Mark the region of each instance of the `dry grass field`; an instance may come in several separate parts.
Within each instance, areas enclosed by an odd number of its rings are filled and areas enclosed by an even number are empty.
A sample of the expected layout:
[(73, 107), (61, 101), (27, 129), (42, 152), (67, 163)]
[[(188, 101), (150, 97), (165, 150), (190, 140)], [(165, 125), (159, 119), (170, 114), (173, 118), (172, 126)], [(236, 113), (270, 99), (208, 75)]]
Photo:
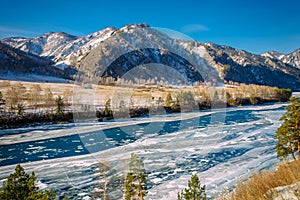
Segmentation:
[(236, 186), (235, 190), (230, 193), (226, 193), (222, 196), (217, 199), (222, 200), (266, 200), (271, 199), (269, 191), (273, 188), (277, 188), (275, 187), (290, 185), (299, 181), (300, 179), (300, 160), (295, 160), (297, 161), (282, 163), (278, 164), (276, 170), (270, 171), (262, 171), (258, 173), (252, 175), (252, 177), (246, 181), (240, 181)]
[(20, 103), (24, 104), (25, 109), (40, 108), (47, 106), (53, 106), (55, 99), (59, 95), (63, 97), (64, 101), (67, 106), (75, 105), (92, 105), (98, 107), (104, 107), (105, 103), (108, 99), (111, 99), (111, 108), (118, 108), (122, 101), (126, 107), (140, 107), (161, 106), (165, 105), (167, 95), (170, 94), (172, 98), (172, 103), (175, 103), (178, 96), (182, 91), (192, 93), (194, 101), (198, 103), (202, 101), (210, 102), (217, 101), (226, 102), (230, 105), (242, 105), (243, 101), (239, 102), (240, 99), (247, 99), (253, 104), (257, 104), (256, 99), (263, 99), (267, 101), (272, 101), (276, 97), (278, 88), (265, 86), (239, 84), (235, 85), (227, 85), (223, 87), (187, 86), (164, 86), (134, 85), (130, 86), (96, 85), (78, 85), (70, 83), (48, 83), (26, 82), (0, 80), (0, 91), (6, 101), (6, 109), (11, 109), (9, 108)]

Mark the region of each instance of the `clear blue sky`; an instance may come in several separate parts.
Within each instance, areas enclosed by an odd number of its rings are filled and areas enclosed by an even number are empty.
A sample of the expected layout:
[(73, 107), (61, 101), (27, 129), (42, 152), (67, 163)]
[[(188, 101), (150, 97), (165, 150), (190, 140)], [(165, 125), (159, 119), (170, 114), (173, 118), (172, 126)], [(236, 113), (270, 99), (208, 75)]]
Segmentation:
[(212, 42), (226, 45), (256, 53), (260, 53), (270, 50), (274, 50), (284, 53), (288, 53), (300, 48), (300, 0), (294, 0), (208, 0), (204, 1), (198, 0), (183, 0), (179, 1), (173, 0), (168, 1), (158, 0), (145, 1), (141, 0), (137, 1), (124, 1), (109, 0), (105, 1), (97, 0), (43, 0), (2, 0), (0, 3), (1, 7), (0, 18), (0, 38), (15, 36), (33, 37), (51, 31), (61, 31), (76, 35), (85, 35), (109, 26), (113, 26), (118, 28), (130, 23), (140, 23), (145, 22), (152, 26), (172, 29), (186, 34), (197, 41), (204, 42)]

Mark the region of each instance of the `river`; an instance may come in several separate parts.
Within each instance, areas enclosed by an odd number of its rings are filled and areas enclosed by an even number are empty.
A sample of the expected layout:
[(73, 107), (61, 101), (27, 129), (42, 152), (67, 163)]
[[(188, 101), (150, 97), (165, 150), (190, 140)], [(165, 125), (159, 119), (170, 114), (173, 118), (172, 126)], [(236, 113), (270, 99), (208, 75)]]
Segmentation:
[(131, 153), (135, 153), (143, 160), (148, 177), (148, 194), (145, 199), (177, 199), (177, 192), (186, 187), (188, 180), (193, 173), (197, 173), (202, 183), (206, 185), (207, 193), (213, 197), (224, 190), (232, 188), (237, 181), (246, 178), (258, 170), (271, 168), (278, 160), (276, 156), (274, 135), (281, 123), (279, 119), (284, 112), (285, 103), (274, 103), (262, 105), (237, 107), (187, 113), (183, 113), (119, 121), (92, 123), (81, 123), (58, 125), (49, 125), (6, 130), (0, 131), (0, 177), (1, 183), (14, 169), (15, 165), (20, 162), (27, 172), (34, 171), (37, 177), (39, 188), (51, 188), (62, 196), (67, 195), (71, 199), (90, 199), (98, 194), (103, 183), (103, 170), (107, 176), (107, 194), (114, 199), (119, 199), (122, 192), (122, 178), (126, 172), (129, 158)]

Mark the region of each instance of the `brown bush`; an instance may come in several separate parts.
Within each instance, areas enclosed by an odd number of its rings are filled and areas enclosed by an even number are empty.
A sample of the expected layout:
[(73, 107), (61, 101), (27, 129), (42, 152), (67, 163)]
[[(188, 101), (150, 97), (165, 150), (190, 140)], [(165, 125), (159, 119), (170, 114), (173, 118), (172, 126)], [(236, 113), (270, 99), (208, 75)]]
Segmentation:
[(292, 184), (300, 180), (300, 161), (298, 160), (292, 162), (280, 164), (274, 171), (262, 171), (253, 175), (249, 180), (245, 181), (240, 181), (236, 186), (235, 190), (229, 194), (222, 194), (222, 197), (218, 199), (235, 200), (263, 200), (270, 199), (267, 192), (271, 189), (276, 187), (288, 185)]

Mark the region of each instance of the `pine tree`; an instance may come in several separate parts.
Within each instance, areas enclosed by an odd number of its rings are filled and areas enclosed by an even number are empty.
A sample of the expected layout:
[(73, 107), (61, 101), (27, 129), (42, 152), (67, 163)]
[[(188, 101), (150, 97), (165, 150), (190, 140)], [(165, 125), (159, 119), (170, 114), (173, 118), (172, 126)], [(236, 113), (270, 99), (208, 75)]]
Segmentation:
[(15, 169), (14, 173), (10, 174), (6, 181), (3, 182), (2, 188), (0, 191), (0, 199), (6, 200), (33, 200), (37, 199), (46, 200), (53, 200), (56, 198), (56, 194), (51, 191), (44, 191), (38, 190), (38, 189), (35, 185), (35, 180), (36, 180), (34, 172), (30, 175), (26, 173), (22, 167), (18, 164)]
[(192, 174), (191, 180), (188, 181), (188, 187), (181, 191), (180, 194), (178, 191), (178, 200), (206, 200), (207, 198), (206, 199), (205, 185), (201, 186), (201, 184), (197, 175), (195, 173), (193, 176)]
[(55, 100), (56, 107), (56, 111), (58, 115), (63, 115), (63, 109), (65, 104), (64, 103), (63, 98), (59, 95)]
[(190, 91), (181, 91), (177, 96), (177, 100), (179, 101), (181, 105), (187, 105), (194, 104), (194, 102), (195, 102), (193, 93)]
[(172, 97), (170, 91), (167, 95), (165, 102), (166, 106), (169, 107), (171, 106)]
[(196, 103), (194, 98), (194, 94), (190, 91), (181, 91), (177, 96), (177, 100), (180, 104), (181, 110), (183, 112), (189, 112), (193, 110), (194, 109), (196, 109)]
[(295, 152), (299, 151), (298, 152), (298, 156), (300, 159), (300, 131), (299, 127), (300, 123), (300, 99), (297, 97), (291, 97), (290, 100), (291, 104), (286, 107), (286, 113), (279, 119), (284, 121), (277, 131), (275, 137), (278, 141), (277, 145), (276, 146), (277, 155), (282, 159), (288, 157), (290, 154), (296, 161)]
[(108, 99), (105, 104), (104, 113), (105, 116), (111, 116), (112, 115), (111, 104), (111, 99)]
[(280, 101), (284, 102), (288, 101), (292, 94), (292, 93), (291, 89), (286, 89), (280, 88), (282, 89), (276, 88), (275, 90), (277, 99)]
[(127, 174), (125, 181), (125, 200), (143, 200), (147, 193), (147, 176), (145, 173), (144, 165), (142, 161), (133, 153), (132, 152), (129, 167), (129, 171)]

